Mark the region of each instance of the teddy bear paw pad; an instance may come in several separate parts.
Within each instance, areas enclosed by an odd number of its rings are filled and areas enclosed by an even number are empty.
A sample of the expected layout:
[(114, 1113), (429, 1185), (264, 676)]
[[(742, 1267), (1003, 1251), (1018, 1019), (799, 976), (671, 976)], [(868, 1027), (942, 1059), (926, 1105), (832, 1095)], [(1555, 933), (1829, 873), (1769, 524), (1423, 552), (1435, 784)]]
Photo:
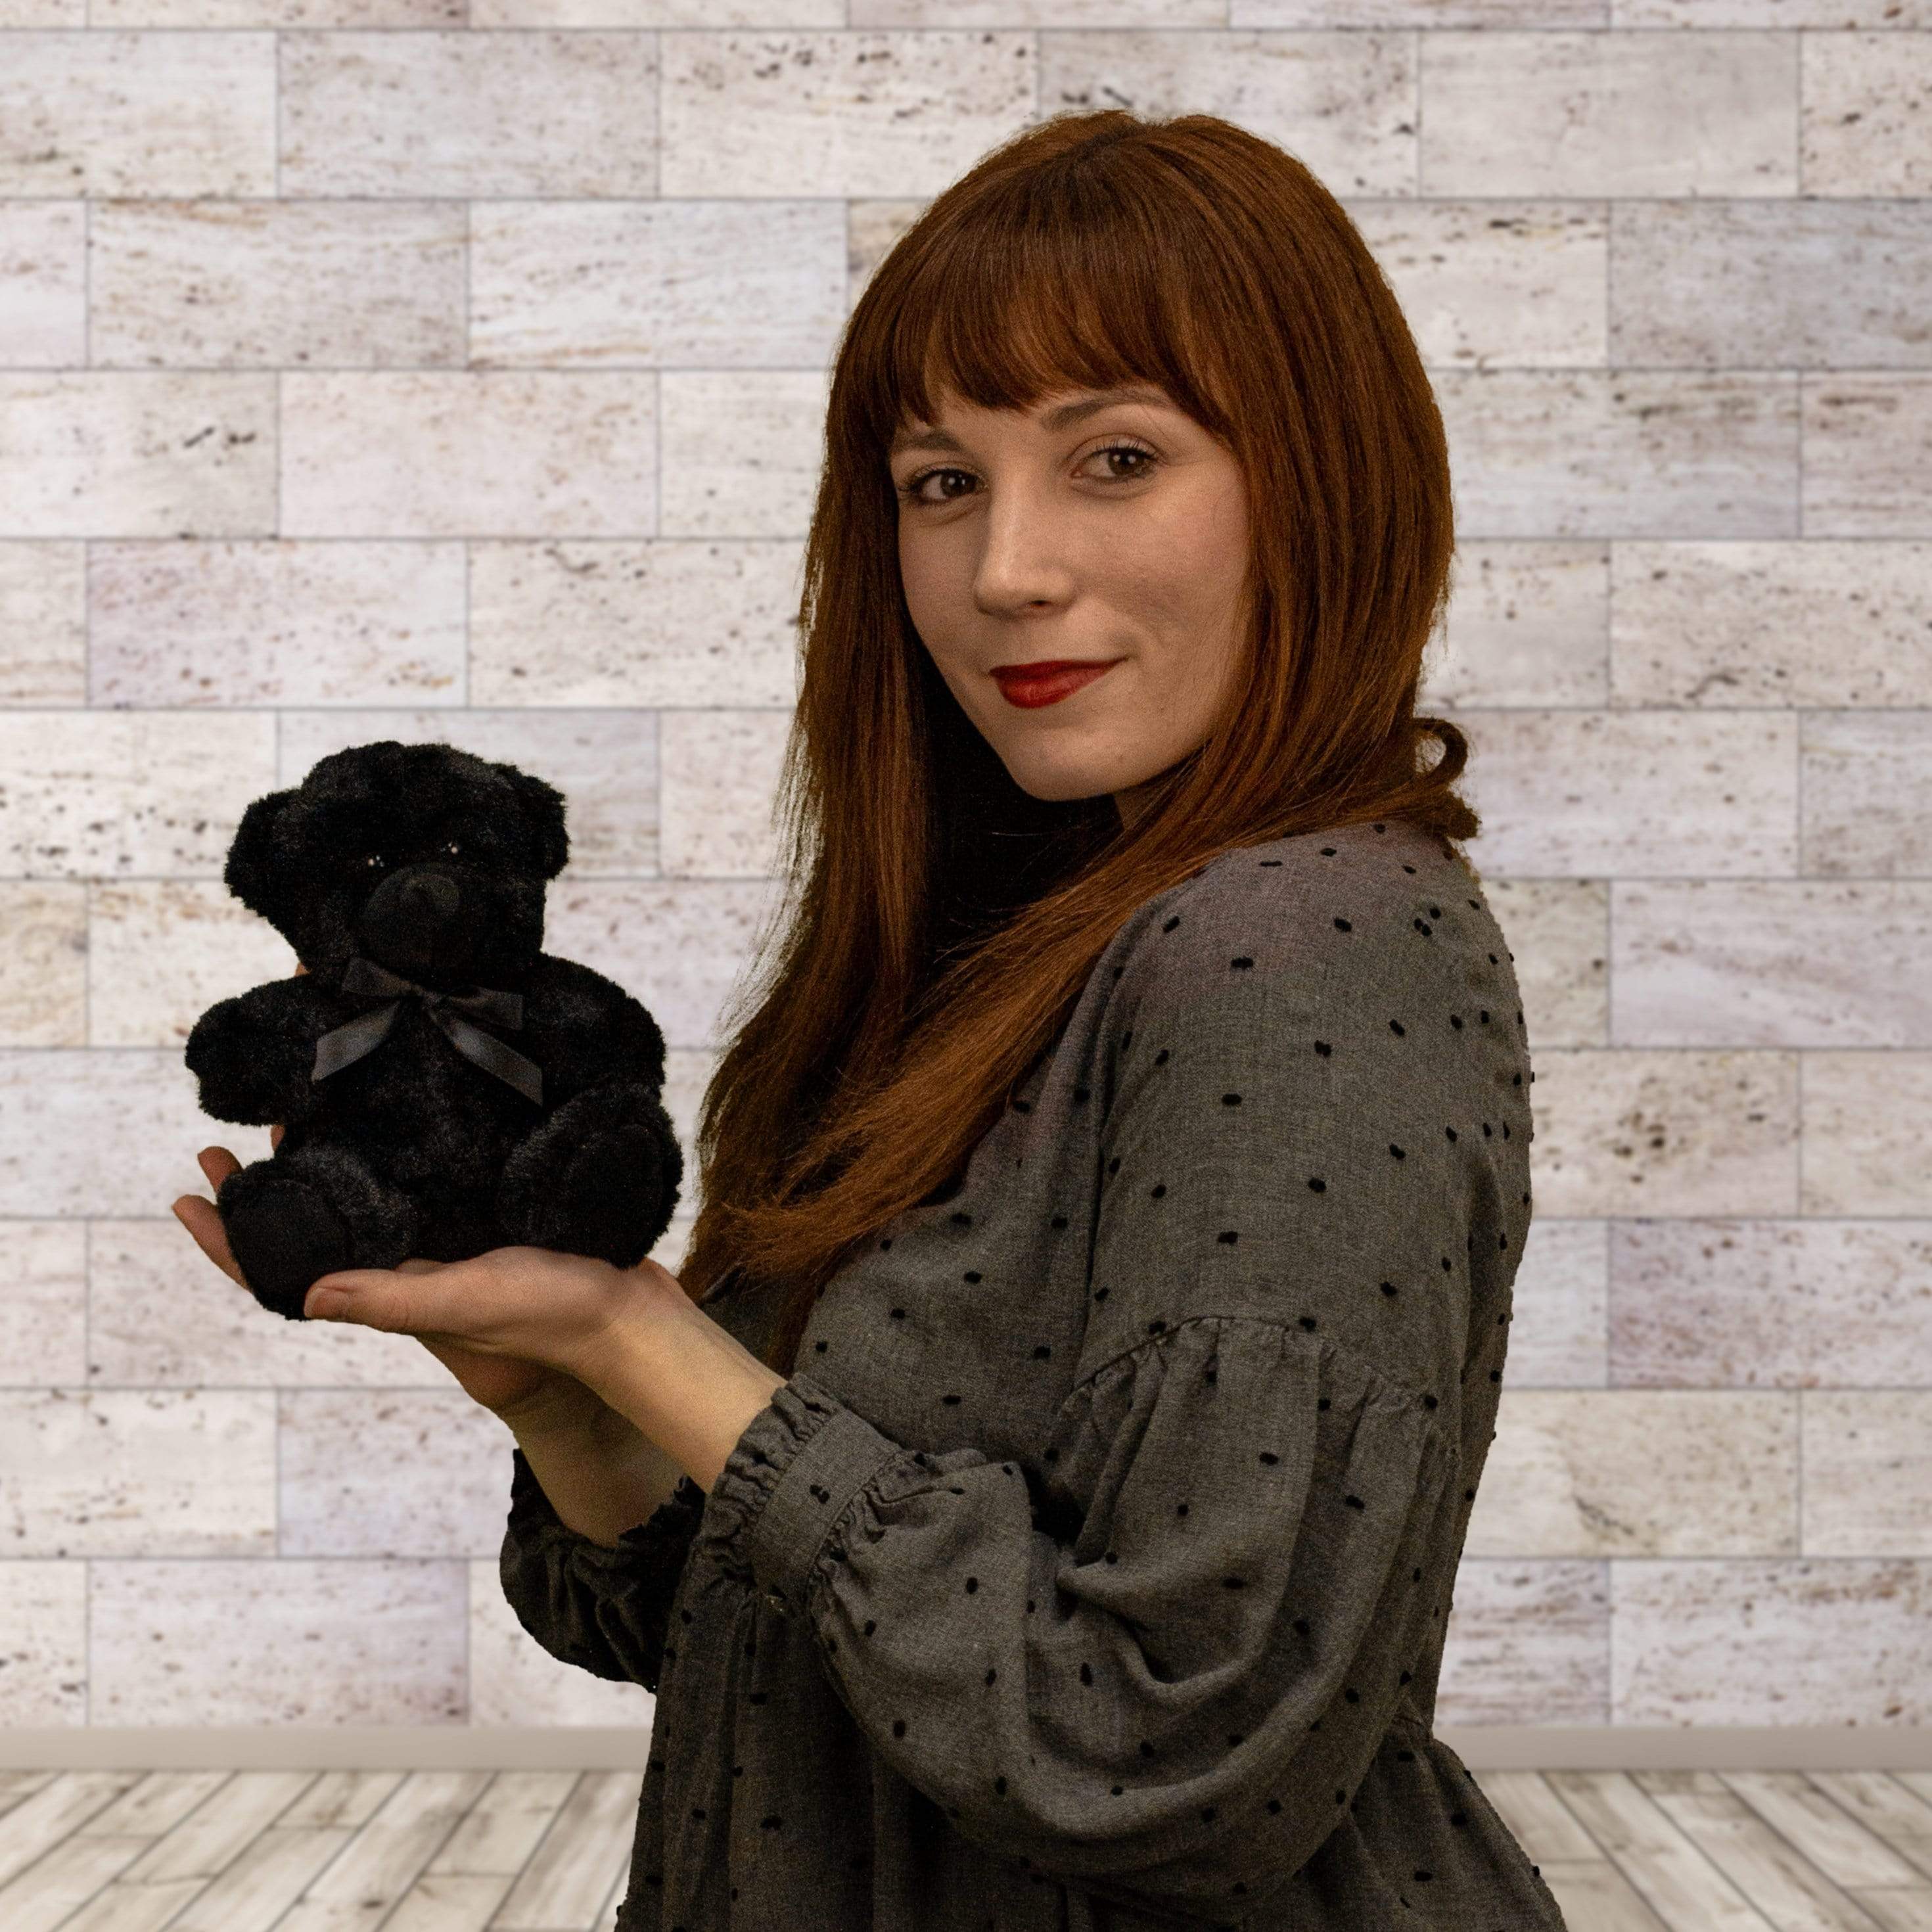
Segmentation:
[(226, 1229), (231, 1252), (259, 1302), (275, 1311), (298, 1319), (309, 1288), (321, 1276), (354, 1264), (350, 1230), (336, 1211), (316, 1189), (298, 1182), (262, 1186), (227, 1216)]

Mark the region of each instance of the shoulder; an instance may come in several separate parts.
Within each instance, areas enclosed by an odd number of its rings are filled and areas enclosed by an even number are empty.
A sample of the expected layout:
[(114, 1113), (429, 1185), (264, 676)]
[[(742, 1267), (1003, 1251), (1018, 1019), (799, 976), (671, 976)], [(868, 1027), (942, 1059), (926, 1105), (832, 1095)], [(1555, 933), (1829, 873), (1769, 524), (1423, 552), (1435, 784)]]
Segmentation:
[(1402, 823), (1363, 824), (1246, 846), (1220, 854), (1196, 874), (1138, 908), (1121, 934), (1112, 1002), (1114, 1019), (1130, 1026), (1136, 1013), (1189, 1006), (1236, 986), (1333, 990), (1338, 996), (1372, 987), (1391, 991), (1466, 970), (1468, 957), (1503, 949), (1478, 884), (1460, 859), (1428, 833)]
[[(1096, 1303), (1082, 1340), (1082, 1372), (1202, 1315), (1287, 1322), (1342, 1346), (1403, 1388), (1453, 1391), (1462, 1355), (1472, 1257), (1528, 1219), (1502, 1204), (1527, 1200), (1528, 1072), (1508, 957), (1469, 868), (1427, 833), (1392, 824), (1379, 835), (1370, 824), (1228, 851), (1136, 913), (1093, 1065), (1097, 1157), (1091, 1271)], [(1391, 1324), (1384, 1302), (1399, 1294), (1405, 1319)]]

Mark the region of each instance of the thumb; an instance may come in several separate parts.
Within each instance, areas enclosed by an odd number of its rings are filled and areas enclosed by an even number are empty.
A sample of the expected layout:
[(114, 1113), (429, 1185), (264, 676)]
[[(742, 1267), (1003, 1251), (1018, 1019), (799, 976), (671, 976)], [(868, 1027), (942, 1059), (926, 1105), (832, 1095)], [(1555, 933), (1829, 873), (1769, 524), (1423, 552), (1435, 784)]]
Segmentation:
[[(310, 1318), (352, 1320), (378, 1328), (404, 1326), (405, 1310), (394, 1286), (398, 1275), (434, 1272), (448, 1264), (426, 1258), (411, 1257), (394, 1270), (368, 1269), (339, 1270), (322, 1276), (310, 1286), (304, 1300), (303, 1313)], [(412, 1299), (419, 1303), (422, 1298), (419, 1292)]]
[(311, 1286), (304, 1299), (302, 1313), (310, 1319), (346, 1319), (351, 1303), (357, 1298), (358, 1287), (353, 1274), (324, 1276)]

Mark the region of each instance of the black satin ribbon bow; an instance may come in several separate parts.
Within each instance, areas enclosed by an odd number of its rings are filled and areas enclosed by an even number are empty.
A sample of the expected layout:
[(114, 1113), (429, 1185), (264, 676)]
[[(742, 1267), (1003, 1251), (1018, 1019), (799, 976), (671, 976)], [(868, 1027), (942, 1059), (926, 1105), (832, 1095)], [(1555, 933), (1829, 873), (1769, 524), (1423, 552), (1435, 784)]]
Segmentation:
[(512, 991), (484, 988), (460, 995), (418, 985), (359, 955), (349, 961), (340, 986), (346, 994), (388, 996), (388, 1003), (325, 1034), (318, 1040), (311, 1082), (320, 1082), (371, 1052), (390, 1033), (403, 996), (413, 996), (421, 1001), (430, 1017), (467, 1059), (516, 1088), (538, 1106), (542, 1106), (542, 1069), (509, 1046), (470, 1024), (463, 1013), (514, 1030), (522, 1027), (523, 996)]

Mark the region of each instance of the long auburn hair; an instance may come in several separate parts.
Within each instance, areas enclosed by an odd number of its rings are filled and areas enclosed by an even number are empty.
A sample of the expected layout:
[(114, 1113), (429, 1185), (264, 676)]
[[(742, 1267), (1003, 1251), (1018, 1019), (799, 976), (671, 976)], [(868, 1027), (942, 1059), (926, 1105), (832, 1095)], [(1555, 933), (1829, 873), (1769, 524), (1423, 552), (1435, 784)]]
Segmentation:
[[(764, 1363), (789, 1377), (814, 1300), (876, 1230), (907, 1208), (943, 1198), (1016, 1087), (1059, 1034), (1104, 946), (1136, 908), (1228, 849), (1361, 821), (1406, 821), (1432, 831), (1453, 856), (1480, 822), (1455, 789), (1468, 747), (1453, 723), (1414, 715), (1423, 652), (1449, 601), (1454, 538), (1448, 447), (1436, 402), (1400, 306), (1354, 226), (1301, 162), (1224, 118), (1198, 113), (1156, 122), (1113, 110), (1058, 115), (1005, 142), (930, 203), (878, 267), (848, 318), (830, 386), (824, 463), (805, 550), (800, 621), (803, 670), (778, 794), (789, 892), (754, 949), (764, 968), (734, 998), (697, 1133), (698, 1211), (680, 1281), (698, 1303), (728, 1276), (772, 1298)], [(1109, 796), (1042, 802), (1021, 790), (940, 677), (910, 618), (899, 577), (891, 439), (948, 390), (983, 408), (1029, 410), (1050, 394), (1150, 381), (1232, 450), (1245, 476), (1252, 526), (1245, 631), (1228, 698), (1199, 748), (1160, 775), (1130, 831)]]

